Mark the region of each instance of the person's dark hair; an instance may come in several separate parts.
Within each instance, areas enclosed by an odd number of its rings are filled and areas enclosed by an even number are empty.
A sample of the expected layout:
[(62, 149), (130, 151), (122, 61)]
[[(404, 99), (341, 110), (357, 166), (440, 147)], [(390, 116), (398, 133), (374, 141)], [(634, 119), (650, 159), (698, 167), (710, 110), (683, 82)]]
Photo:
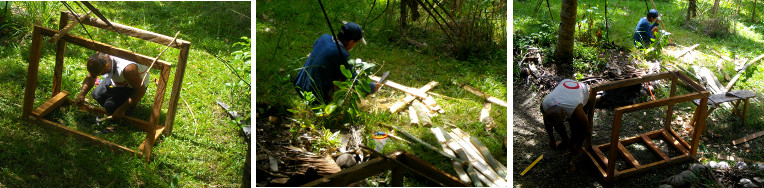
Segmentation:
[(652, 9), (648, 11), (647, 17), (650, 18), (657, 18), (659, 15), (658, 11), (656, 9)]
[(98, 52), (97, 53), (91, 56), (87, 59), (87, 68), (88, 72), (92, 75), (97, 75), (101, 72), (108, 62), (106, 54), (105, 54)]
[(358, 41), (363, 37), (363, 33), (361, 27), (355, 23), (353, 22), (349, 22), (341, 27), (341, 29), (337, 36), (340, 41), (347, 41), (351, 40)]

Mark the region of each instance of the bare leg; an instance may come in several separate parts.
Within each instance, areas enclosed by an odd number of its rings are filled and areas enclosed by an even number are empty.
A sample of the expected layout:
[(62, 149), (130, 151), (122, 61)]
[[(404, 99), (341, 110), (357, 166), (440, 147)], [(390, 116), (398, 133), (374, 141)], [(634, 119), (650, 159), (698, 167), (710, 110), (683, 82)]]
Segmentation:
[(549, 146), (554, 149), (558, 148), (561, 144), (556, 142), (554, 136), (555, 128), (562, 139), (562, 145), (566, 145), (568, 138), (567, 133), (564, 128), (564, 124), (565, 116), (564, 112), (561, 107), (557, 106), (553, 106), (548, 109), (542, 110), (543, 120), (544, 118), (544, 124), (547, 134), (549, 138)]
[(575, 166), (573, 162), (573, 158), (581, 151), (585, 140), (590, 136), (588, 119), (583, 109), (583, 105), (579, 105), (575, 110), (571, 117), (570, 125), (571, 133), (571, 143), (570, 154), (568, 157), (568, 162), (569, 164), (567, 173), (571, 173), (575, 170)]

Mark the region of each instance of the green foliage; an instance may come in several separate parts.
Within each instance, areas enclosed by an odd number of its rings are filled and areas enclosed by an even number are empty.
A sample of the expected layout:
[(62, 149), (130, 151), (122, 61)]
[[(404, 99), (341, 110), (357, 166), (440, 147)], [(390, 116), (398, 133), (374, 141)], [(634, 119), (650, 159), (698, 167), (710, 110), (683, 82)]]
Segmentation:
[(595, 72), (599, 71), (603, 69), (606, 62), (604, 58), (599, 57), (600, 50), (596, 47), (579, 45), (581, 44), (577, 43), (574, 49), (574, 57), (572, 65), (578, 72), (589, 73)]

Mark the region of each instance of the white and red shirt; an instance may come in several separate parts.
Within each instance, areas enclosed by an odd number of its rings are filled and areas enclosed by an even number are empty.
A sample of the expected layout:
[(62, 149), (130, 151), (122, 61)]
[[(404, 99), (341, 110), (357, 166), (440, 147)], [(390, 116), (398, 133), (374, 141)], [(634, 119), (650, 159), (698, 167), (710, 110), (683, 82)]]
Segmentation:
[[(124, 76), (124, 70), (127, 66), (131, 64), (135, 64), (138, 70), (140, 79), (143, 79), (148, 73), (148, 67), (144, 65), (140, 64), (134, 62), (110, 55), (110, 57), (113, 63), (112, 67), (112, 71), (100, 76), (104, 79), (100, 82), (106, 82), (106, 83), (110, 82), (115, 87), (131, 87), (129, 83)], [(144, 81), (143, 85), (147, 87), (151, 76), (148, 76)]]
[(589, 95), (589, 86), (583, 83), (568, 79), (563, 80), (555, 87), (553, 91), (546, 96), (542, 103), (542, 110), (548, 109), (553, 106), (560, 106), (565, 112), (566, 118), (570, 118), (576, 107), (581, 104), (586, 105)]

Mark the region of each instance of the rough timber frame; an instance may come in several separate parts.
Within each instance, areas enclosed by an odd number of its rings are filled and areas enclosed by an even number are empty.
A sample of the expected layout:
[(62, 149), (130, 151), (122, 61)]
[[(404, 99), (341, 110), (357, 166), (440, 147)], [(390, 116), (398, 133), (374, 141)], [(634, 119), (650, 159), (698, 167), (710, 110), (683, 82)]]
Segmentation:
[[(588, 104), (594, 104), (597, 92), (633, 85), (655, 80), (670, 80), (670, 94), (668, 98), (662, 99), (616, 108), (613, 121), (611, 139), (610, 143), (595, 146), (591, 146), (591, 137), (586, 139), (585, 152), (593, 162), (605, 180), (610, 181), (642, 172), (689, 160), (696, 156), (700, 137), (704, 131), (709, 92), (681, 72), (677, 71), (653, 74), (635, 78), (600, 84), (591, 88)], [(664, 128), (652, 131), (629, 138), (619, 139), (623, 114), (634, 111), (651, 108), (655, 108), (661, 106), (667, 106)], [(670, 126), (671, 124), (674, 105), (681, 102), (690, 102), (696, 99), (700, 99), (700, 105), (696, 109), (692, 118), (693, 132), (690, 143), (681, 138)], [(657, 155), (664, 160), (646, 164), (640, 164), (624, 147), (637, 142), (643, 142)], [(651, 140), (661, 136), (681, 154), (675, 157), (669, 157)], [(677, 81), (681, 81), (693, 88), (696, 92), (675, 97)], [(621, 171), (615, 169), (615, 162), (620, 155), (632, 168)], [(590, 127), (588, 131), (591, 135), (593, 123), (594, 108), (587, 109)], [(611, 151), (606, 156), (603, 151)]]
[[(159, 124), (160, 114), (168, 80), (172, 66), (169, 62), (158, 60), (153, 67), (161, 72), (150, 116), (148, 121), (132, 117), (126, 116), (123, 119), (130, 124), (146, 132), (146, 138), (136, 151), (128, 148), (67, 127), (61, 124), (43, 119), (46, 115), (65, 103), (72, 104), (72, 100), (66, 97), (69, 93), (61, 90), (61, 84), (65, 51), (67, 42), (90, 49), (102, 52), (148, 66), (154, 58), (92, 40), (69, 34), (65, 34), (56, 44), (56, 62), (54, 70), (52, 98), (47, 101), (33, 111), (35, 91), (37, 84), (39, 64), (42, 50), (42, 35), (51, 37), (59, 33), (59, 31), (35, 25), (32, 36), (33, 40), (30, 55), (22, 114), (22, 118), (26, 120), (34, 120), (40, 124), (73, 136), (84, 141), (107, 146), (113, 151), (121, 151), (144, 156), (147, 162), (150, 158), (153, 145), (162, 133), (172, 134), (172, 129), (175, 117), (190, 46), (190, 42), (178, 39), (173, 43), (171, 37), (111, 22), (115, 28), (110, 27), (104, 22), (96, 18), (88, 18), (80, 21), (84, 24), (112, 31), (116, 28), (119, 33), (166, 46), (172, 42), (169, 46), (180, 50), (175, 70), (175, 77), (173, 81), (170, 99), (164, 125)], [(59, 29), (64, 29), (70, 21), (75, 20), (74, 15), (63, 11), (60, 18)], [(104, 109), (84, 104), (81, 109), (93, 113), (106, 114)]]

